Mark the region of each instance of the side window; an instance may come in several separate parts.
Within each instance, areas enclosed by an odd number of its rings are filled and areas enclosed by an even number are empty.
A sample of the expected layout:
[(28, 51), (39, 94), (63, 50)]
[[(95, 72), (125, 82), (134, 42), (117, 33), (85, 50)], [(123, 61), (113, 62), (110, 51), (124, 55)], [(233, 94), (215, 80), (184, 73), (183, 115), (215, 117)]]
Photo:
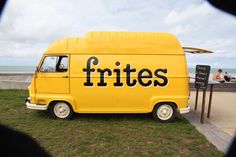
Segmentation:
[(58, 60), (58, 62), (56, 68), (57, 72), (66, 72), (68, 68), (68, 57), (66, 56), (60, 56)]
[(40, 69), (40, 72), (66, 72), (68, 68), (68, 57), (66, 56), (46, 56), (44, 60), (42, 65)]
[(49, 56), (45, 57), (42, 65), (40, 69), (41, 72), (56, 72), (56, 66), (58, 59), (58, 57), (56, 56)]

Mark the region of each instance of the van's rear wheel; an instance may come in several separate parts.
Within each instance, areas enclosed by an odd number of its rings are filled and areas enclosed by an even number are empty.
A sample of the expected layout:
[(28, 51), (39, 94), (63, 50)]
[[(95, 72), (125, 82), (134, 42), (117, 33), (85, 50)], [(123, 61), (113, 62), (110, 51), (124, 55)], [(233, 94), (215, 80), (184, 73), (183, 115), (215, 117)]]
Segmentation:
[(74, 113), (72, 108), (71, 105), (65, 102), (59, 101), (61, 102), (55, 102), (54, 105), (51, 106), (50, 111), (52, 115), (54, 118), (65, 119), (71, 119)]
[(154, 119), (159, 122), (169, 122), (173, 120), (175, 118), (176, 114), (176, 106), (172, 103), (159, 103), (161, 104), (157, 104), (154, 108), (152, 114)]

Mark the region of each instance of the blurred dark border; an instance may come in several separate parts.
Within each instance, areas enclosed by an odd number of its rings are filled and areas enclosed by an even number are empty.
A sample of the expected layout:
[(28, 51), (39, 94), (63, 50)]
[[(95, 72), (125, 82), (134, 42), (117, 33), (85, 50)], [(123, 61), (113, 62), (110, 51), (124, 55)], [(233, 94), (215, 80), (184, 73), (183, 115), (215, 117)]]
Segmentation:
[(209, 3), (215, 7), (219, 9), (229, 13), (235, 16), (236, 16), (236, 1), (234, 0), (208, 0)]
[(2, 13), (2, 12), (7, 1), (8, 0), (0, 0), (0, 17)]

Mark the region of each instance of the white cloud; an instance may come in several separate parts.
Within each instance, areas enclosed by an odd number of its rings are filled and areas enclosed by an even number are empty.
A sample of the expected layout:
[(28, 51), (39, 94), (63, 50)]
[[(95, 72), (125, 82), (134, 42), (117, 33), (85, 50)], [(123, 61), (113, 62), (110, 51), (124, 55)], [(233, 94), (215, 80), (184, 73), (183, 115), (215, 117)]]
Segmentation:
[[(154, 0), (139, 1), (135, 0), (120, 0), (116, 1), (106, 0), (93, 0), (81, 1), (73, 0), (69, 1), (63, 0), (19, 0), (13, 0), (8, 2), (1, 20), (0, 27), (0, 65), (5, 64), (5, 58), (24, 58), (21, 64), (25, 64), (25, 58), (29, 58), (30, 62), (37, 64), (39, 58), (50, 43), (60, 38), (73, 36), (83, 36), (89, 31), (156, 31), (169, 32), (177, 35), (183, 45), (210, 49), (216, 53), (209, 57), (206, 55), (188, 57), (188, 63), (207, 62), (212, 65), (221, 65), (227, 62), (227, 66), (236, 67), (236, 63), (231, 59), (236, 57), (236, 29), (236, 18), (219, 11), (211, 6), (205, 1), (194, 0), (192, 1), (185, 0), (181, 1), (172, 0), (168, 1)], [(10, 64), (8, 59), (6, 64)], [(15, 64), (13, 60), (11, 64)]]
[(210, 5), (206, 2), (204, 3), (198, 4), (194, 4), (187, 6), (183, 6), (182, 8), (175, 10), (171, 11), (165, 18), (164, 22), (168, 24), (183, 23), (187, 23), (193, 20), (196, 20), (204, 17), (209, 15), (210, 14), (214, 13), (214, 9), (208, 6)]

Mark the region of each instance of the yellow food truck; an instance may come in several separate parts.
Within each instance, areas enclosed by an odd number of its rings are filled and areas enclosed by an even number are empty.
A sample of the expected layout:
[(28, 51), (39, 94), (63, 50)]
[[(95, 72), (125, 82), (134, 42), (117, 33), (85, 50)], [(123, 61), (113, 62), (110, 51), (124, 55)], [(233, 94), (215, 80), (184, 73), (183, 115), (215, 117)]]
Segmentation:
[(189, 79), (188, 72), (184, 50), (180, 43), (176, 37), (168, 33), (148, 32), (89, 32), (85, 37), (79, 38), (67, 38), (59, 40), (50, 45), (43, 55), (29, 87), (29, 96), (26, 101), (27, 108), (38, 110), (50, 110), (53, 116), (62, 119), (70, 119), (74, 113), (152, 113), (154, 119), (163, 122), (168, 122), (175, 118), (178, 111), (180, 114), (190, 112), (190, 107), (188, 106), (189, 88)]

